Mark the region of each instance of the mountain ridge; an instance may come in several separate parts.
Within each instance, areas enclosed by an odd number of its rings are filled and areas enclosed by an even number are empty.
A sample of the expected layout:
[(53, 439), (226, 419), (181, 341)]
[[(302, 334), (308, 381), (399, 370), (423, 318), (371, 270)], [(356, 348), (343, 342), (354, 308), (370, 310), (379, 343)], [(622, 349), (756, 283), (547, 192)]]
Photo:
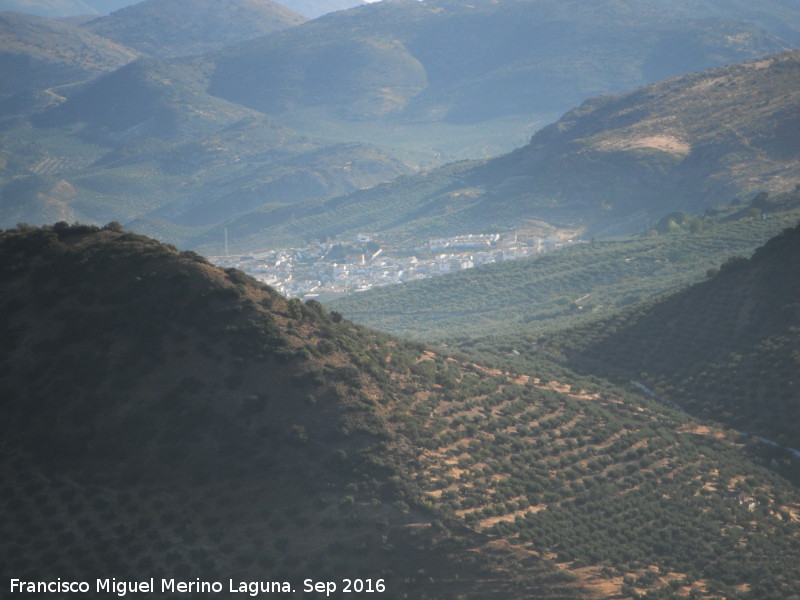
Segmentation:
[(110, 15), (93, 20), (83, 26), (87, 30), (147, 54), (162, 58), (202, 54), (306, 22), (305, 18), (289, 9), (270, 0), (229, 0), (212, 2), (177, 0), (144, 0), (130, 6), (114, 11)]
[[(541, 112), (567, 106), (587, 96), (628, 89), (691, 70), (700, 70), (786, 49), (779, 40), (741, 23), (702, 21), (677, 23), (669, 14), (636, 3), (576, 3), (518, 2), (465, 4), (440, 0), (420, 4), (413, 2), (377, 3), (325, 16), (294, 31), (226, 50), (212, 59), (216, 65), (209, 92), (272, 114), (320, 105), (361, 118), (382, 114), (407, 113), (412, 119), (445, 120), (466, 123), (508, 114)], [(671, 65), (667, 49), (675, 36), (681, 37), (680, 46), (697, 50), (684, 56), (686, 64)], [(261, 85), (255, 73), (269, 73), (272, 86)], [(368, 61), (359, 55), (359, 48), (366, 44), (374, 54)], [(620, 54), (637, 56), (635, 65), (620, 59)], [(614, 30), (598, 36), (599, 22)], [(325, 59), (341, 56), (341, 64), (325, 64)], [(522, 105), (535, 97), (536, 108)], [(643, 59), (653, 54), (649, 66)]]
[[(103, 229), (61, 223), (39, 230), (12, 230), (1, 233), (2, 343), (5, 449), (2, 461), (4, 514), (17, 515), (3, 524), (3, 551), (18, 554), (2, 566), (3, 576), (48, 577), (67, 569), (76, 577), (93, 578), (100, 571), (137, 581), (146, 575), (192, 579), (263, 578), (267, 568), (271, 579), (286, 578), (298, 590), (303, 577), (342, 579), (342, 572), (385, 583), (391, 598), (419, 588), (434, 598), (448, 598), (454, 589), (470, 598), (525, 597), (499, 565), (525, 565), (534, 579), (522, 587), (567, 600), (577, 596), (559, 589), (556, 566), (494, 545), (455, 522), (431, 516), (405, 481), (402, 464), (414, 449), (387, 426), (384, 408), (375, 400), (376, 382), (386, 377), (368, 355), (363, 332), (318, 305), (286, 300), (240, 272), (215, 269), (194, 253), (179, 251), (137, 235), (122, 233), (114, 222)], [(40, 530), (19, 514), (33, 515), (59, 532), (59, 546), (46, 542)], [(32, 377), (39, 359), (47, 360), (46, 377)], [(71, 506), (70, 515), (49, 512), (46, 505)], [(34, 548), (19, 543), (24, 535), (41, 540)], [(43, 547), (52, 554), (47, 566), (39, 562)], [(104, 542), (113, 531), (113, 551)]]
[(0, 17), (0, 37), (3, 80), (2, 98), (25, 92), (40, 92), (50, 88), (86, 81), (125, 65), (137, 57), (138, 53), (134, 50), (76, 27), (45, 18), (13, 12), (1, 12)]
[(532, 372), (505, 371), (449, 356), (349, 323), (317, 302), (288, 301), (239, 272), (213, 268), (200, 257), (120, 230), (118, 223), (99, 228), (58, 223), (41, 229), (19, 228), (0, 233), (0, 331), (0, 383), (7, 440), (1, 461), (2, 528), (3, 576), (33, 580), (63, 571), (91, 578), (100, 570), (135, 580), (144, 576), (221, 579), (269, 577), (298, 583), (310, 573), (339, 582), (343, 572), (385, 581), (389, 594), (436, 598), (576, 598), (678, 594), (746, 600), (798, 594), (793, 572), (800, 505), (796, 487), (764, 466), (758, 449), (742, 444), (735, 433), (700, 423), (641, 394), (541, 362)]

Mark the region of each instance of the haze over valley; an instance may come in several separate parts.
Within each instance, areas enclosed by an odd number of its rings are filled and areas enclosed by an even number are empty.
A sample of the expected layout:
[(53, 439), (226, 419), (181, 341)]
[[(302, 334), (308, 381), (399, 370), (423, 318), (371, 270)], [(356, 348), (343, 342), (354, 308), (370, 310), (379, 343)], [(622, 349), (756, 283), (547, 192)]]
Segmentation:
[(0, 8), (0, 596), (12, 598), (219, 597), (553, 600), (800, 600), (800, 392), (800, 6), (780, 0), (593, 0), (387, 0), (371, 3), (330, 0), (142, 0), (4, 0)]

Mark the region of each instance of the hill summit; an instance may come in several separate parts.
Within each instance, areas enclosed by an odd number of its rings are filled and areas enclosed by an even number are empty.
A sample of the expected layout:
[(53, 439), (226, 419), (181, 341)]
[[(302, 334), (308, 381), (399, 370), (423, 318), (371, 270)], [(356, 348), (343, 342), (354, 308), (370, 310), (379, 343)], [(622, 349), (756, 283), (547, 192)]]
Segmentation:
[(454, 590), (470, 598), (522, 598), (497, 565), (516, 564), (542, 576), (525, 589), (550, 589), (554, 598), (571, 598), (546, 581), (558, 568), (495, 546), (457, 523), (435, 518), (412, 489), (404, 463), (416, 452), (389, 425), (379, 383), (386, 378), (374, 356), (375, 334), (362, 331), (316, 304), (287, 300), (236, 270), (220, 271), (189, 251), (184, 253), (141, 236), (120, 232), (116, 224), (101, 228), (60, 224), (42, 229), (4, 231), (1, 235), (0, 385), (4, 447), (1, 469), (3, 578), (33, 581), (68, 577), (92, 581), (101, 575), (134, 582), (152, 577), (218, 581), (288, 580), (299, 596), (305, 577), (337, 582), (340, 596), (345, 576), (382, 589), (394, 598), (423, 589), (429, 598), (449, 598)]
[(303, 23), (306, 18), (281, 5), (270, 0), (144, 0), (92, 21), (84, 26), (87, 30), (150, 55), (163, 58), (199, 54), (215, 50)]

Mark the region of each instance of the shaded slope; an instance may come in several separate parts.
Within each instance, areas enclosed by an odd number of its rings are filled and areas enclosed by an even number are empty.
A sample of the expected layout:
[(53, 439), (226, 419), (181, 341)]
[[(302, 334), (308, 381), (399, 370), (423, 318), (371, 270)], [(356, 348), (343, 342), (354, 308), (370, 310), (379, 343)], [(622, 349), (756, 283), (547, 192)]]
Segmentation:
[[(541, 560), (486, 546), (486, 540), (455, 523), (434, 525), (409, 485), (402, 465), (413, 449), (387, 427), (384, 411), (378, 406), (380, 372), (370, 375), (368, 336), (317, 306), (289, 302), (237, 272), (221, 272), (200, 259), (135, 235), (61, 223), (51, 229), (0, 234), (2, 303), (1, 370), (3, 449), (1, 468), (3, 576), (35, 580), (64, 576), (92, 581), (102, 575), (137, 581), (151, 577), (214, 581), (287, 581), (299, 591), (305, 576), (340, 581), (346, 576), (385, 580), (388, 598), (423, 592), (429, 598), (450, 598), (454, 590), (470, 598), (523, 598), (530, 591), (564, 599), (577, 597), (546, 581), (556, 570)], [(529, 572), (534, 579), (515, 591), (503, 569), (511, 567)]]
[(285, 7), (270, 0), (144, 0), (89, 23), (84, 27), (92, 32), (148, 54), (159, 57), (171, 57), (201, 54), (297, 25), (304, 22), (305, 18)]
[(721, 421), (737, 429), (766, 437), (793, 448), (800, 447), (796, 424), (800, 414), (796, 376), (800, 369), (800, 314), (797, 309), (800, 295), (800, 228), (795, 227), (769, 241), (748, 260), (740, 257), (727, 261), (714, 277), (654, 304), (577, 333), (572, 340), (579, 350), (569, 353), (581, 364), (593, 369), (600, 365), (644, 382), (693, 414)]

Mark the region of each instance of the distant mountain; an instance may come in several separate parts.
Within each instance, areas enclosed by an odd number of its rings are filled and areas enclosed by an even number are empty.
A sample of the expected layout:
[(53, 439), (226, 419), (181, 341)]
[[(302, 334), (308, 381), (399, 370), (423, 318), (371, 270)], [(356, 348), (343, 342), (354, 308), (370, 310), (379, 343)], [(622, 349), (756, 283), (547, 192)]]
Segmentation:
[[(170, 580), (193, 582), (285, 581), (299, 591), (307, 578), (345, 585), (345, 573), (395, 598), (491, 600), (670, 597), (791, 598), (798, 594), (796, 538), (800, 497), (795, 486), (763, 466), (759, 446), (742, 446), (738, 437), (712, 424), (701, 424), (641, 394), (541, 363), (535, 374), (506, 372), (452, 357), (349, 323), (317, 302), (289, 301), (236, 270), (216, 270), (199, 257), (120, 230), (113, 222), (103, 229), (61, 223), (41, 229), (22, 227), (0, 233), (0, 427), (3, 433), (0, 487), (0, 576), (28, 581), (95, 580), (107, 573), (117, 581)], [(173, 597), (157, 589), (153, 598)]]
[[(0, 70), (2, 74), (1, 99), (23, 92), (38, 92), (62, 85), (71, 84), (92, 79), (103, 73), (112, 71), (134, 60), (138, 56), (135, 51), (104, 38), (70, 25), (49, 19), (12, 12), (2, 12), (0, 16)], [(58, 99), (58, 92), (48, 92)]]
[(6, 158), (5, 168), (0, 168), (0, 222), (8, 224), (62, 220), (100, 221), (137, 219), (144, 230), (174, 241), (195, 235), (220, 222), (268, 203), (273, 208), (312, 198), (326, 198), (384, 182), (412, 170), (406, 164), (367, 144), (343, 144), (307, 137), (278, 124), (259, 113), (204, 93), (202, 72), (189, 67), (181, 68), (153, 59), (142, 59), (92, 82), (65, 103), (31, 118), (39, 144), (31, 149), (24, 136), (11, 135), (2, 153)]
[[(555, 226), (583, 229), (586, 235), (610, 235), (640, 231), (672, 211), (682, 210), (697, 214), (714, 205), (761, 190), (786, 191), (800, 181), (800, 149), (795, 143), (800, 131), (800, 50), (756, 61), (667, 80), (625, 94), (592, 98), (537, 133), (529, 144), (509, 154), (488, 161), (455, 164), (418, 176), (320, 204), (296, 207), (293, 223), (316, 235), (367, 230), (434, 238), (443, 234), (535, 227), (537, 218)], [(277, 215), (259, 214), (253, 221), (241, 221), (240, 236), (254, 235), (259, 222), (259, 236), (286, 235), (287, 223)]]
[(797, 21), (797, 6), (790, 0), (765, 0), (755, 5), (747, 0), (645, 0), (646, 3), (654, 7), (683, 17), (692, 18), (705, 17), (731, 19), (755, 24), (778, 36), (790, 41), (796, 46), (800, 41), (800, 25)]
[(303, 23), (306, 18), (281, 5), (269, 0), (145, 0), (85, 24), (88, 30), (150, 55), (160, 57), (169, 57), (202, 54)]
[(256, 115), (255, 111), (206, 95), (202, 88), (202, 74), (191, 70), (171, 68), (161, 61), (147, 58), (139, 60), (94, 81), (71, 98), (54, 108), (33, 116), (32, 122), (38, 127), (64, 127), (81, 123), (79, 136), (98, 142), (117, 142), (142, 138), (157, 138), (164, 141), (184, 136), (197, 137), (248, 116)]
[(133, 3), (133, 0), (0, 0), (0, 10), (22, 12), (52, 18), (88, 14), (106, 14)]
[(493, 205), (499, 210), (540, 207), (543, 214), (553, 205), (553, 215), (566, 208), (580, 211), (587, 221), (606, 222), (610, 227), (637, 214), (653, 220), (673, 210), (701, 211), (713, 204), (759, 190), (780, 191), (791, 189), (800, 177), (800, 149), (794, 142), (800, 132), (800, 52), (794, 51), (757, 61), (677, 78), (617, 96), (592, 98), (537, 134), (527, 146), (478, 170), (475, 175), (492, 177), (500, 190)]
[[(800, 414), (797, 374), (800, 367), (800, 225), (770, 240), (749, 259), (734, 257), (722, 264), (718, 272), (712, 271), (709, 279), (652, 305), (645, 306), (577, 332), (573, 339), (578, 351), (569, 353), (577, 362), (595, 369), (600, 365), (639, 380), (695, 415), (723, 422), (737, 429), (766, 437), (786, 446), (800, 449), (800, 436), (796, 427)], [(763, 199), (764, 208), (769, 207), (769, 199)]]
[[(358, 119), (399, 113), (411, 119), (469, 123), (508, 115), (531, 114), (568, 107), (591, 95), (622, 91), (672, 76), (742, 61), (787, 49), (789, 44), (750, 24), (717, 18), (687, 19), (634, 2), (518, 1), (464, 3), (454, 0), (435, 0), (423, 2), (409, 1), (378, 3), (328, 15), (298, 29), (226, 51), (214, 57), (210, 93), (272, 114), (316, 107)], [(800, 25), (800, 8), (791, 16)]]
[[(17, 119), (6, 122), (0, 185), (40, 174), (54, 179), (32, 186), (40, 190), (64, 181), (77, 191), (66, 204), (86, 207), (76, 213), (63, 212), (64, 196), (55, 193), (55, 210), (40, 211), (35, 204), (23, 220), (36, 223), (53, 214), (95, 222), (118, 220), (146, 224), (146, 231), (185, 246), (217, 244), (227, 226), (246, 249), (320, 237), (352, 229), (408, 231), (413, 226), (420, 237), (451, 230), (517, 224), (534, 210), (557, 226), (592, 226), (599, 235), (640, 228), (651, 212), (627, 213), (623, 224), (614, 210), (588, 211), (582, 224), (573, 209), (588, 206), (575, 182), (591, 176), (591, 164), (572, 178), (564, 174), (564, 198), (556, 164), (536, 185), (546, 196), (529, 192), (533, 165), (500, 160), (483, 170), (461, 163), (413, 183), (414, 188), (382, 187), (380, 199), (363, 190), (399, 175), (428, 169), (451, 160), (494, 156), (526, 142), (532, 131), (590, 94), (625, 90), (652, 79), (769, 53), (788, 44), (754, 25), (714, 18), (694, 19), (653, 9), (640, 3), (520, 1), (465, 3), (443, 0), (380, 3), (342, 11), (202, 56), (142, 62), (107, 79), (50, 95), (45, 81), (35, 90), (0, 105), (0, 114)], [(249, 162), (246, 139), (215, 154), (213, 170), (195, 169), (187, 182), (175, 169), (196, 163), (190, 145), (245, 118), (260, 122), (268, 122), (291, 133), (278, 152), (291, 168), (264, 173), (260, 159)], [(191, 28), (238, 22), (232, 9), (212, 20), (206, 16), (222, 3), (175, 17), (167, 0), (144, 2), (96, 23), (129, 23), (132, 33), (164, 32), (156, 15), (166, 13), (168, 26), (192, 24)], [(322, 147), (332, 147), (332, 156), (343, 157), (342, 148), (369, 149), (351, 165), (337, 157), (317, 174), (317, 162), (295, 180), (303, 160)], [(668, 152), (621, 170), (634, 189), (640, 169), (664, 174), (673, 169), (677, 154)], [(752, 181), (720, 185), (721, 195), (761, 185), (766, 176), (755, 175)], [(602, 205), (610, 192), (618, 209), (628, 211), (627, 200), (591, 180)], [(331, 196), (359, 191), (358, 196), (323, 205)], [(267, 130), (257, 126), (255, 146), (262, 147)], [(653, 210), (656, 219), (673, 209), (661, 200), (664, 210)], [(773, 164), (759, 158), (748, 171)], [(125, 171), (116, 158), (124, 145)], [(27, 121), (26, 115), (60, 105)], [(175, 202), (184, 203), (178, 210), (161, 210)], [(186, 40), (175, 33), (167, 36), (183, 44)], [(309, 202), (306, 206), (286, 208), (297, 201)], [(235, 221), (253, 208), (256, 212), (239, 222)], [(791, 9), (780, 14), (791, 24)], [(77, 173), (90, 164), (98, 169)]]

